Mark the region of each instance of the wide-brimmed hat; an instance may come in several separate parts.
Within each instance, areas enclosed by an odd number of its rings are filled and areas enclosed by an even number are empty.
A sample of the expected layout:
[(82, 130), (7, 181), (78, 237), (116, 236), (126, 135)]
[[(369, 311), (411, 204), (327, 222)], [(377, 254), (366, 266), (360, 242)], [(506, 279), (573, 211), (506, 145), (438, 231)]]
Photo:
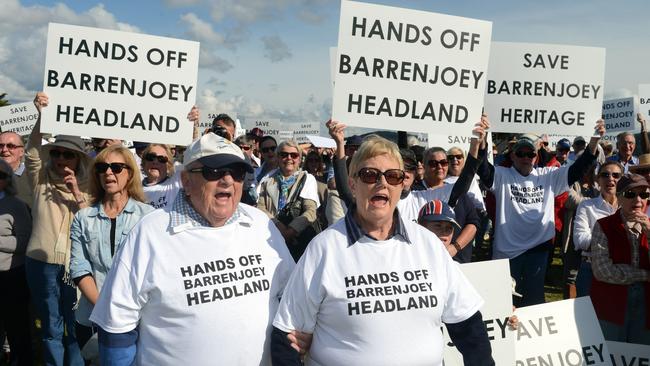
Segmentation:
[(629, 173), (623, 175), (618, 182), (616, 187), (617, 193), (622, 193), (629, 190), (640, 187), (645, 187), (650, 188), (650, 185), (644, 177), (637, 174)]
[(234, 143), (224, 138), (213, 133), (208, 133), (188, 146), (184, 154), (183, 164), (186, 169), (194, 161), (199, 161), (205, 166), (212, 168), (222, 168), (230, 165), (237, 164), (243, 165), (250, 174), (254, 171), (251, 165), (247, 162), (241, 149)]
[(83, 140), (79, 136), (63, 135), (57, 135), (54, 142), (48, 144), (43, 147), (50, 149), (54, 148), (59, 147), (71, 150), (79, 153), (85, 155), (86, 153), (84, 148), (85, 144)]
[(628, 167), (629, 171), (634, 173), (640, 170), (649, 169), (650, 167), (650, 154), (643, 154), (639, 156), (639, 163), (636, 165), (631, 165)]

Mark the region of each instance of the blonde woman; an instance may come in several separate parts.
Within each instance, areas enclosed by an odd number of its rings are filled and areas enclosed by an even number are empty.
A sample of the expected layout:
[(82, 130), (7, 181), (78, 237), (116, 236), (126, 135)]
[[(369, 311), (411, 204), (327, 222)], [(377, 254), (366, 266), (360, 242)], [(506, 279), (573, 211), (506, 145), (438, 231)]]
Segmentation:
[(177, 174), (175, 170), (173, 156), (170, 149), (167, 145), (159, 144), (151, 144), (143, 151), (142, 158), (142, 170), (145, 176), (142, 182), (145, 198), (145, 202), (155, 208), (164, 208), (172, 204), (177, 194), (181, 187), (180, 174)]

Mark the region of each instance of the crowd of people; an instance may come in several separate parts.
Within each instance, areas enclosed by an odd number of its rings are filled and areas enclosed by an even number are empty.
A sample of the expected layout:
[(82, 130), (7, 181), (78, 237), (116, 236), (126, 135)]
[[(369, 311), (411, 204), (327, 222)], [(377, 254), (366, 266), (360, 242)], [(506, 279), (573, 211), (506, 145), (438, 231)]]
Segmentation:
[[(650, 253), (649, 249), (650, 143), (642, 117), (642, 155), (637, 156), (634, 134), (620, 133), (615, 150), (599, 139), (606, 133), (603, 120), (596, 122), (592, 139), (560, 140), (553, 152), (545, 135), (522, 134), (505, 143), (502, 151), (493, 151), (485, 139), (490, 126), (486, 114), (477, 122), (469, 145), (447, 148), (397, 144), (375, 134), (345, 137), (346, 124), (332, 120), (325, 124), (337, 148), (325, 149), (291, 140), (279, 141), (256, 128), (236, 137), (235, 122), (225, 113), (216, 116), (210, 129), (198, 131), (199, 111), (195, 106), (186, 117), (195, 126), (193, 142), (185, 148), (137, 141), (130, 150), (123, 141), (96, 137), (90, 143), (77, 136), (58, 135), (47, 140), (40, 130), (40, 117), (26, 141), (14, 132), (0, 132), (0, 272), (2, 332), (8, 340), (12, 365), (33, 365), (35, 358), (31, 338), (36, 317), (44, 362), (48, 365), (215, 364), (252, 364), (301, 365), (306, 353), (313, 364), (441, 364), (443, 343), (440, 328), (443, 324), (467, 365), (494, 365), (489, 340), (480, 310), (484, 302), (455, 263), (507, 258), (515, 285), (513, 303), (518, 307), (544, 303), (546, 272), (555, 250), (562, 254), (565, 298), (590, 295), (606, 340), (650, 344)], [(34, 102), (39, 112), (50, 104), (47, 95), (38, 92)]]

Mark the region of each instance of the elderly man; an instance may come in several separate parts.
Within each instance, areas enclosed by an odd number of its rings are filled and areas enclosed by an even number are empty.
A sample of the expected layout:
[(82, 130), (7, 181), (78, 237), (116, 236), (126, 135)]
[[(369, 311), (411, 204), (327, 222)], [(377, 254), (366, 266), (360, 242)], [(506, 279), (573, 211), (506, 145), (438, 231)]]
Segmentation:
[(102, 365), (150, 364), (155, 365), (249, 365), (270, 364), (269, 343), (270, 325), (286, 283), (295, 265), (280, 233), (266, 215), (255, 208), (240, 203), (244, 176), (252, 170), (240, 149), (232, 142), (209, 132), (190, 145), (185, 153), (182, 176), (183, 186), (170, 210), (157, 210), (143, 218), (126, 239), (121, 251), (117, 254), (91, 318), (99, 328), (100, 355)]
[(23, 162), (24, 151), (24, 145), (21, 138), (17, 133), (9, 131), (4, 132), (0, 132), (0, 159), (8, 163), (13, 170), (14, 177), (14, 181), (17, 192), (16, 196), (24, 202), (31, 208), (33, 199), (33, 195), (28, 182), (27, 174), (25, 174), (25, 166)]
[(633, 133), (629, 132), (623, 132), (617, 135), (617, 154), (606, 159), (609, 161), (615, 161), (620, 162), (623, 166), (625, 170), (624, 172), (627, 173), (630, 166), (638, 164), (638, 157), (633, 154), (635, 150), (636, 146), (635, 138)]
[(617, 182), (617, 192), (620, 209), (612, 215), (598, 220), (594, 227), (591, 242), (591, 263), (594, 277), (592, 281), (591, 296), (594, 307), (606, 340), (634, 343), (650, 345), (650, 281), (650, 255), (647, 236), (650, 231), (650, 222), (646, 214), (647, 201), (650, 196), (650, 185), (642, 176), (635, 174), (626, 174)]

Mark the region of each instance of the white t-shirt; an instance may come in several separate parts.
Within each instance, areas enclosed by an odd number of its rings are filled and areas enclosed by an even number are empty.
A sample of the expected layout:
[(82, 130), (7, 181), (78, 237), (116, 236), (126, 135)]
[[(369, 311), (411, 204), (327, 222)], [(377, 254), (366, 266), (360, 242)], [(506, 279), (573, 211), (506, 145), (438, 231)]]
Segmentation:
[(493, 259), (514, 258), (528, 250), (553, 238), (555, 234), (554, 215), (554, 197), (569, 190), (568, 181), (569, 166), (536, 168), (527, 176), (523, 176), (513, 167), (508, 168), (496, 166), (494, 176), (494, 182), (491, 189), (496, 199), (496, 217)]
[(158, 184), (149, 186), (143, 185), (143, 188), (145, 196), (145, 202), (157, 209), (171, 207), (177, 194), (182, 187), (181, 178), (180, 179), (182, 167), (179, 170), (177, 166), (173, 176), (169, 176), (162, 182)]
[(444, 323), (456, 323), (466, 320), (478, 311), (484, 302), (445, 250), (443, 245), (435, 235), (416, 223), (403, 221), (410, 243), (399, 235), (384, 241), (376, 241), (365, 236), (349, 247), (346, 232), (346, 223), (344, 218), (314, 238), (303, 255), (290, 279), (273, 324), (277, 328), (287, 332), (295, 329), (314, 334), (310, 351), (311, 365), (442, 365), (443, 340), (440, 327)]
[(403, 220), (417, 222), (419, 210), (428, 202), (437, 199), (447, 203), (451, 194), (453, 187), (451, 184), (446, 184), (438, 188), (419, 191), (411, 191), (408, 196), (400, 200), (397, 205), (398, 211)]
[(170, 212), (158, 209), (144, 218), (133, 229), (118, 253), (90, 319), (109, 333), (124, 333), (139, 327), (136, 361), (138, 365), (265, 365), (270, 364), (270, 338), (271, 323), (286, 283), (295, 265), (280, 233), (264, 213), (255, 208), (240, 203), (239, 208), (246, 213), (234, 222), (218, 228), (180, 225), (170, 232)]
[[(469, 189), (467, 193), (472, 203), (476, 209), (484, 211), (486, 210), (486, 208), (483, 196), (477, 180), (476, 175), (472, 180)], [(445, 182), (453, 186), (457, 181), (459, 177), (457, 176), (448, 176), (445, 180)]]

